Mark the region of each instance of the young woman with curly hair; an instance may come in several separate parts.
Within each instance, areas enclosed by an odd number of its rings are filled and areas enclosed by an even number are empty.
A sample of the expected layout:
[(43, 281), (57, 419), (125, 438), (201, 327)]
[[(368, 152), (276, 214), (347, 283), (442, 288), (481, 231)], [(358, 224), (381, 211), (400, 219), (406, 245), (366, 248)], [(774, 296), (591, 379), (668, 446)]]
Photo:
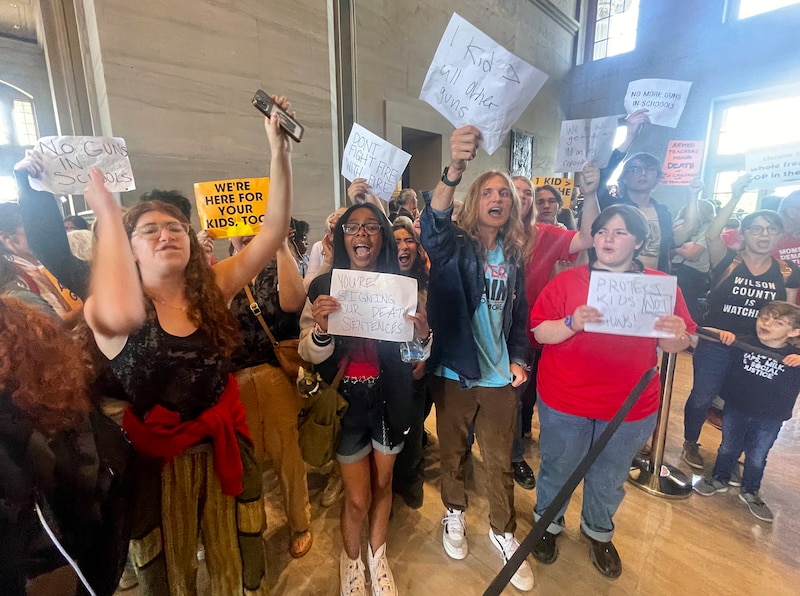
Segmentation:
[[(291, 143), (280, 129), (277, 116), (264, 120), (271, 151), (270, 189), (264, 220), (269, 222), (241, 252), (210, 267), (185, 215), (158, 200), (137, 205), (122, 218), (120, 207), (103, 185), (101, 171), (92, 169), (86, 197), (97, 216), (97, 252), (84, 313), (97, 343), (126, 392), (131, 405), (123, 417), (123, 425), (138, 453), (152, 459), (160, 473), (145, 475), (137, 484), (137, 508), (133, 521), (132, 558), (138, 572), (142, 594), (192, 594), (196, 587), (196, 555), (199, 534), (203, 536), (211, 588), (213, 594), (265, 594), (263, 541), (264, 511), (261, 500), (261, 474), (254, 457), (236, 382), (231, 374), (229, 359), (239, 339), (238, 324), (226, 306), (233, 296), (270, 261), (284, 240), (291, 209)], [(285, 98), (275, 98), (282, 107), (289, 108)]]

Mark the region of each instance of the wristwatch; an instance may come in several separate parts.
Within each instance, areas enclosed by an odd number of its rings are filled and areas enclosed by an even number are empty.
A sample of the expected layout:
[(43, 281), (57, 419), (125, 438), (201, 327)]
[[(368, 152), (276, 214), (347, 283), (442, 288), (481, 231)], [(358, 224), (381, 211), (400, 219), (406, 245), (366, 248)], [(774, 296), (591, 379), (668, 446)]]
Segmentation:
[(567, 315), (564, 320), (564, 323), (566, 327), (573, 331), (572, 327), (573, 319), (573, 315)]
[(432, 339), (433, 335), (433, 332), (431, 328), (429, 328), (429, 332), (427, 336), (424, 338), (419, 340), (420, 345), (424, 348), (429, 344)]
[(449, 166), (446, 166), (443, 171), (441, 181), (447, 186), (451, 187), (455, 187), (459, 185), (462, 179), (462, 176), (459, 176), (457, 180), (451, 182), (447, 177), (447, 175), (449, 170)]

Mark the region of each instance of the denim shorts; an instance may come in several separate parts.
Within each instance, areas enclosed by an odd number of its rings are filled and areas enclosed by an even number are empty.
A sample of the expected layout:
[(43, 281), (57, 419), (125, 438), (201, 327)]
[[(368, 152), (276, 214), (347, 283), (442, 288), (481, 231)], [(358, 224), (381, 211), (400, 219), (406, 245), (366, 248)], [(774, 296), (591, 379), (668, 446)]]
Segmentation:
[(389, 448), (388, 429), (377, 387), (374, 382), (350, 382), (344, 379), (340, 386), (340, 392), (348, 403), (348, 408), (341, 421), (341, 429), (337, 451), (337, 460), (343, 464), (355, 463), (367, 456), (373, 449), (388, 455), (396, 455), (403, 449), (403, 442)]

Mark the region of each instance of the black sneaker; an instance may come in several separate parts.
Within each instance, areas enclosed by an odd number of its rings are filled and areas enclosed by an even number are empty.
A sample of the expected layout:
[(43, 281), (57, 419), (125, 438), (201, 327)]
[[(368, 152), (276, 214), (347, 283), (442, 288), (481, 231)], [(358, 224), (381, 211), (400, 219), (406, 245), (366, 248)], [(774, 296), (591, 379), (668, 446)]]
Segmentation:
[(532, 554), (536, 560), (544, 564), (551, 564), (557, 559), (558, 551), (556, 541), (557, 535), (546, 531), (542, 537), (533, 547)]
[(704, 469), (704, 461), (699, 452), (699, 446), (697, 442), (684, 441), (682, 454), (682, 458), (690, 467), (697, 469)]
[(535, 488), (536, 484), (534, 472), (524, 459), (518, 462), (512, 462), (512, 467), (515, 481), (520, 485), (520, 487), (526, 490), (531, 490)]

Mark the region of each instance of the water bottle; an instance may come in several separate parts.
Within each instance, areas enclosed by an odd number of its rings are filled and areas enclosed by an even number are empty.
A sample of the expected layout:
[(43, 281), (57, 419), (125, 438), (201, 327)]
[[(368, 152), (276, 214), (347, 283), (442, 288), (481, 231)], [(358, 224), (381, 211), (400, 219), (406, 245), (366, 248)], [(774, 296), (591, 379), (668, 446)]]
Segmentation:
[(400, 346), (401, 359), (403, 362), (414, 363), (424, 360), (424, 349), (419, 339), (415, 337), (411, 341), (403, 342)]

